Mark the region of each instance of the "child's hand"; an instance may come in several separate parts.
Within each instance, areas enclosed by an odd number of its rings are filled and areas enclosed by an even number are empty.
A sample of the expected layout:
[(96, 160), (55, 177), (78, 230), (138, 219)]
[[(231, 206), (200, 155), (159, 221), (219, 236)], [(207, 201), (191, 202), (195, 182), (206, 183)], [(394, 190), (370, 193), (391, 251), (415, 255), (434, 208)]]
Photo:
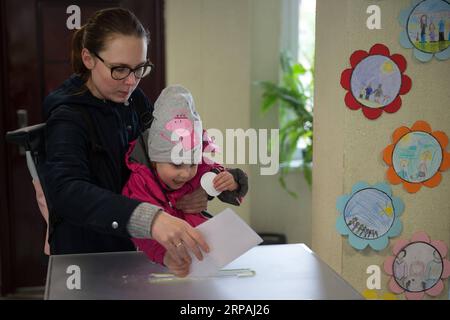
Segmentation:
[(232, 191), (237, 190), (239, 186), (232, 176), (232, 174), (227, 171), (223, 171), (216, 176), (213, 181), (214, 188), (218, 191), (222, 192), (223, 191)]
[(175, 276), (180, 277), (186, 277), (189, 272), (190, 262), (186, 262), (185, 260), (181, 260), (182, 262), (180, 263), (176, 262), (176, 261), (167, 250), (163, 261), (165, 266), (169, 268), (169, 269)]

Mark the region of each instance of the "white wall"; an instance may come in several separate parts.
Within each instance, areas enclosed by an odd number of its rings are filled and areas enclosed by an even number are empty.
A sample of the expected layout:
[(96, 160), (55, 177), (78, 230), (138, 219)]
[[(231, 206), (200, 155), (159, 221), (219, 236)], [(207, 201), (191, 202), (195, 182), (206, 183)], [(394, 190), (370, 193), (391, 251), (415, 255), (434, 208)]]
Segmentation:
[[(440, 62), (434, 59), (427, 63), (418, 62), (412, 55), (412, 50), (400, 47), (398, 40), (401, 29), (397, 19), (400, 10), (412, 4), (410, 0), (380, 1), (375, 2), (381, 7), (382, 30), (370, 30), (366, 28), (366, 9), (373, 1), (347, 0), (317, 0), (315, 104), (314, 125), (314, 146), (312, 248), (316, 252), (360, 292), (366, 289), (366, 268), (373, 264), (382, 266), (384, 260), (391, 252), (389, 247), (379, 253), (367, 248), (360, 253), (348, 244), (348, 240), (337, 233), (335, 226), (337, 216), (336, 197), (350, 192), (354, 182), (365, 181), (371, 184), (385, 181), (386, 166), (381, 157), (382, 150), (390, 143), (393, 130), (404, 125), (410, 127), (416, 120), (426, 120), (434, 130), (441, 130), (450, 135), (450, 97), (448, 90), (450, 79), (450, 61)], [(406, 59), (408, 64), (405, 74), (412, 78), (412, 90), (402, 97), (402, 108), (394, 114), (384, 113), (379, 119), (372, 121), (365, 118), (360, 111), (351, 111), (345, 106), (344, 99), (346, 92), (339, 84), (341, 72), (349, 67), (349, 57), (357, 49), (369, 50), (376, 42), (386, 44), (392, 53), (401, 53)], [(443, 172), (441, 185), (433, 189), (423, 187), (417, 194), (409, 194), (400, 185), (392, 186), (393, 195), (402, 199), (405, 204), (405, 211), (402, 217), (403, 230), (400, 236), (390, 240), (390, 246), (397, 238), (410, 239), (413, 233), (420, 230), (426, 231), (433, 240), (442, 240), (450, 246), (450, 171)], [(383, 273), (382, 292), (387, 292), (386, 286), (388, 279)], [(447, 287), (439, 297), (447, 298)]]
[[(189, 0), (185, 1), (169, 0), (166, 4), (165, 12), (166, 18), (167, 80), (167, 84), (179, 83), (190, 89), (194, 97), (197, 109), (202, 118), (204, 128), (217, 128), (224, 132), (228, 128), (250, 128), (250, 112), (249, 108), (250, 94), (249, 90), (250, 82), (250, 39), (249, 2), (236, 0), (231, 1)], [(248, 223), (250, 219), (250, 210), (251, 196), (247, 196), (243, 205), (236, 210)], [(225, 205), (216, 200), (210, 204), (209, 209), (212, 213), (218, 213)], [(245, 171), (249, 171), (248, 166), (241, 166)]]
[[(223, 130), (227, 128), (278, 128), (278, 120), (275, 112), (263, 117), (259, 112), (260, 90), (253, 85), (254, 80), (268, 80), (277, 81), (278, 73), (278, 57), (281, 17), (281, 1), (264, 0), (167, 0), (165, 11), (166, 24), (167, 84), (179, 83), (189, 88), (192, 92), (205, 127)], [(294, 173), (289, 179), (301, 195), (299, 200), (292, 199), (279, 185), (276, 176), (260, 176), (258, 165), (243, 165), (242, 168), (250, 175), (250, 190), (242, 207), (236, 210), (257, 232), (275, 232), (287, 234), (289, 242), (301, 242), (310, 243), (311, 205), (310, 192), (300, 173)], [(215, 200), (208, 210), (216, 213), (227, 206)]]
[[(251, 193), (253, 201), (251, 206), (252, 212), (251, 219), (253, 227), (262, 232), (272, 232), (285, 234), (289, 243), (305, 243), (310, 246), (311, 240), (311, 191), (300, 171), (291, 172), (286, 179), (289, 188), (298, 194), (298, 200), (292, 197), (282, 189), (278, 181), (278, 175), (270, 176), (260, 176), (258, 167), (253, 167), (252, 172), (252, 186)], [(266, 80), (274, 82), (278, 82), (280, 37), (282, 20), (282, 1), (256, 1), (252, 2), (253, 21), (252, 26), (252, 71), (251, 75), (252, 81)], [(251, 117), (252, 126), (256, 128), (279, 128), (277, 112), (275, 108), (263, 116), (260, 111), (260, 106), (262, 90), (254, 86), (252, 90)]]

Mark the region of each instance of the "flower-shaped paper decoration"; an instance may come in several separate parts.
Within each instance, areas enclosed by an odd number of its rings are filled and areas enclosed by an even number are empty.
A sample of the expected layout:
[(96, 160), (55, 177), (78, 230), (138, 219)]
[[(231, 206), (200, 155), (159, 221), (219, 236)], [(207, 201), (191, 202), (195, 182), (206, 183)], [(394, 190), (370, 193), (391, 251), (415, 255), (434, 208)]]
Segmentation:
[(420, 190), (421, 186), (433, 187), (438, 186), (442, 178), (441, 172), (450, 168), (450, 153), (445, 151), (448, 144), (448, 137), (443, 131), (436, 131), (432, 132), (430, 125), (424, 121), (417, 121), (410, 129), (404, 126), (397, 128), (394, 132), (392, 136), (393, 143), (385, 148), (383, 152), (383, 160), (389, 167), (387, 174), (387, 178), (390, 183), (395, 184), (403, 183), (403, 187), (410, 193), (414, 193)]
[(384, 111), (388, 113), (394, 113), (400, 109), (402, 102), (400, 95), (404, 95), (411, 90), (411, 80), (408, 76), (403, 74), (405, 72), (407, 64), (405, 58), (399, 54), (390, 55), (389, 49), (385, 46), (381, 44), (375, 44), (368, 52), (361, 50), (356, 51), (351, 55), (350, 60), (351, 68), (344, 70), (341, 75), (341, 86), (348, 91), (345, 97), (345, 103), (347, 107), (353, 110), (362, 109), (363, 114), (369, 119), (377, 119)]
[(343, 235), (348, 235), (350, 245), (359, 250), (363, 249), (368, 245), (376, 250), (383, 250), (388, 244), (388, 238), (399, 235), (402, 229), (402, 225), (399, 217), (402, 213), (404, 209), (404, 204), (400, 199), (392, 196), (392, 192), (389, 185), (382, 183), (371, 186), (364, 182), (359, 182), (354, 185), (351, 194), (340, 196), (337, 201), (337, 209), (341, 213), (336, 222), (336, 227), (339, 233)]
[(412, 4), (409, 8), (402, 10), (399, 16), (399, 22), (404, 29), (400, 35), (400, 44), (407, 49), (413, 48), (414, 55), (419, 61), (426, 62), (431, 60), (434, 55), (439, 60), (445, 60), (450, 58), (450, 2), (447, 0), (414, 0)]
[(443, 241), (431, 241), (426, 232), (417, 232), (412, 237), (411, 241), (401, 239), (396, 242), (392, 249), (394, 256), (387, 257), (384, 263), (384, 269), (387, 274), (391, 276), (388, 287), (393, 293), (398, 294), (405, 293), (406, 299), (422, 299), (426, 293), (433, 297), (438, 295), (442, 292), (444, 285), (442, 279), (450, 277), (450, 262), (446, 257), (448, 248)]

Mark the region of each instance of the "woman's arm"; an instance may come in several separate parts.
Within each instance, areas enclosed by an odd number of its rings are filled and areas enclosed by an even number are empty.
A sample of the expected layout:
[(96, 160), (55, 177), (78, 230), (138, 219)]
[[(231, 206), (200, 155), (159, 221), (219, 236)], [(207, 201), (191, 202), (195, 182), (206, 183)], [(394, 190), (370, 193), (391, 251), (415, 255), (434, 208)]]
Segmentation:
[(89, 167), (89, 135), (87, 127), (81, 113), (69, 107), (60, 106), (52, 115), (47, 122), (46, 148), (47, 160), (44, 167), (44, 183), (47, 197), (51, 206), (51, 211), (59, 217), (75, 225), (87, 227), (98, 232), (120, 236), (128, 237), (127, 224), (132, 213), (141, 202), (127, 198), (119, 194), (96, 185)]
[[(143, 239), (134, 239), (140, 242), (139, 248), (146, 248), (151, 251), (156, 250), (156, 252), (146, 252), (149, 257), (153, 260), (162, 264), (165, 250), (169, 251), (177, 264), (182, 264), (182, 261), (190, 263), (190, 257), (187, 250), (190, 250), (200, 261), (203, 257), (200, 248), (207, 253), (209, 248), (199, 232), (193, 228), (185, 221), (175, 217), (165, 212), (161, 209), (155, 216), (151, 222), (150, 227), (146, 227), (151, 233), (153, 240), (151, 240), (146, 235), (140, 236), (133, 235), (134, 238), (145, 238)], [(135, 172), (133, 171), (128, 181), (124, 187), (122, 193), (128, 197), (141, 201), (143, 203), (137, 207), (138, 214), (133, 213), (129, 224), (135, 224), (135, 217), (140, 216), (139, 220), (145, 221), (146, 212), (146, 207), (152, 203), (158, 203), (153, 196), (156, 190), (151, 190), (149, 186), (150, 185), (146, 172)], [(164, 252), (155, 244), (158, 243), (164, 247)], [(146, 230), (144, 222), (138, 229)], [(182, 248), (178, 245), (183, 242)]]

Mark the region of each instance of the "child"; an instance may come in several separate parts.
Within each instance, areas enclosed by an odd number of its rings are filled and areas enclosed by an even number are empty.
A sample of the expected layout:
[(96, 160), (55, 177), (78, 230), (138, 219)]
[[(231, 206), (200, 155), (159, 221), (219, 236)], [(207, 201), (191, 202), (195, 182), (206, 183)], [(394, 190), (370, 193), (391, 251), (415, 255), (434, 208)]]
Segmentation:
[[(203, 131), (200, 117), (195, 109), (193, 98), (189, 91), (181, 86), (173, 85), (163, 90), (156, 102), (153, 114), (154, 119), (150, 128), (142, 134), (141, 140), (132, 142), (126, 156), (126, 164), (131, 171), (131, 175), (122, 192), (126, 196), (160, 206), (164, 211), (184, 220), (195, 227), (208, 219), (201, 213), (187, 214), (175, 207), (177, 200), (200, 187), (200, 180), (203, 174), (210, 171), (217, 173), (213, 181), (215, 189), (222, 192), (218, 197), (223, 201), (235, 205), (239, 205), (248, 190), (248, 182), (246, 174), (240, 169), (225, 169), (220, 165), (202, 157), (202, 151), (206, 148), (214, 151), (210, 139), (203, 139), (207, 135)], [(178, 276), (186, 276), (189, 270), (189, 264), (177, 265), (170, 255), (166, 253), (166, 249), (155, 240), (134, 238), (132, 242), (152, 260), (165, 265)], [(181, 241), (176, 247), (183, 246)]]
[(435, 42), (436, 38), (435, 40), (435, 30), (436, 28), (433, 22), (431, 22), (429, 26), (429, 34), (430, 42)]

